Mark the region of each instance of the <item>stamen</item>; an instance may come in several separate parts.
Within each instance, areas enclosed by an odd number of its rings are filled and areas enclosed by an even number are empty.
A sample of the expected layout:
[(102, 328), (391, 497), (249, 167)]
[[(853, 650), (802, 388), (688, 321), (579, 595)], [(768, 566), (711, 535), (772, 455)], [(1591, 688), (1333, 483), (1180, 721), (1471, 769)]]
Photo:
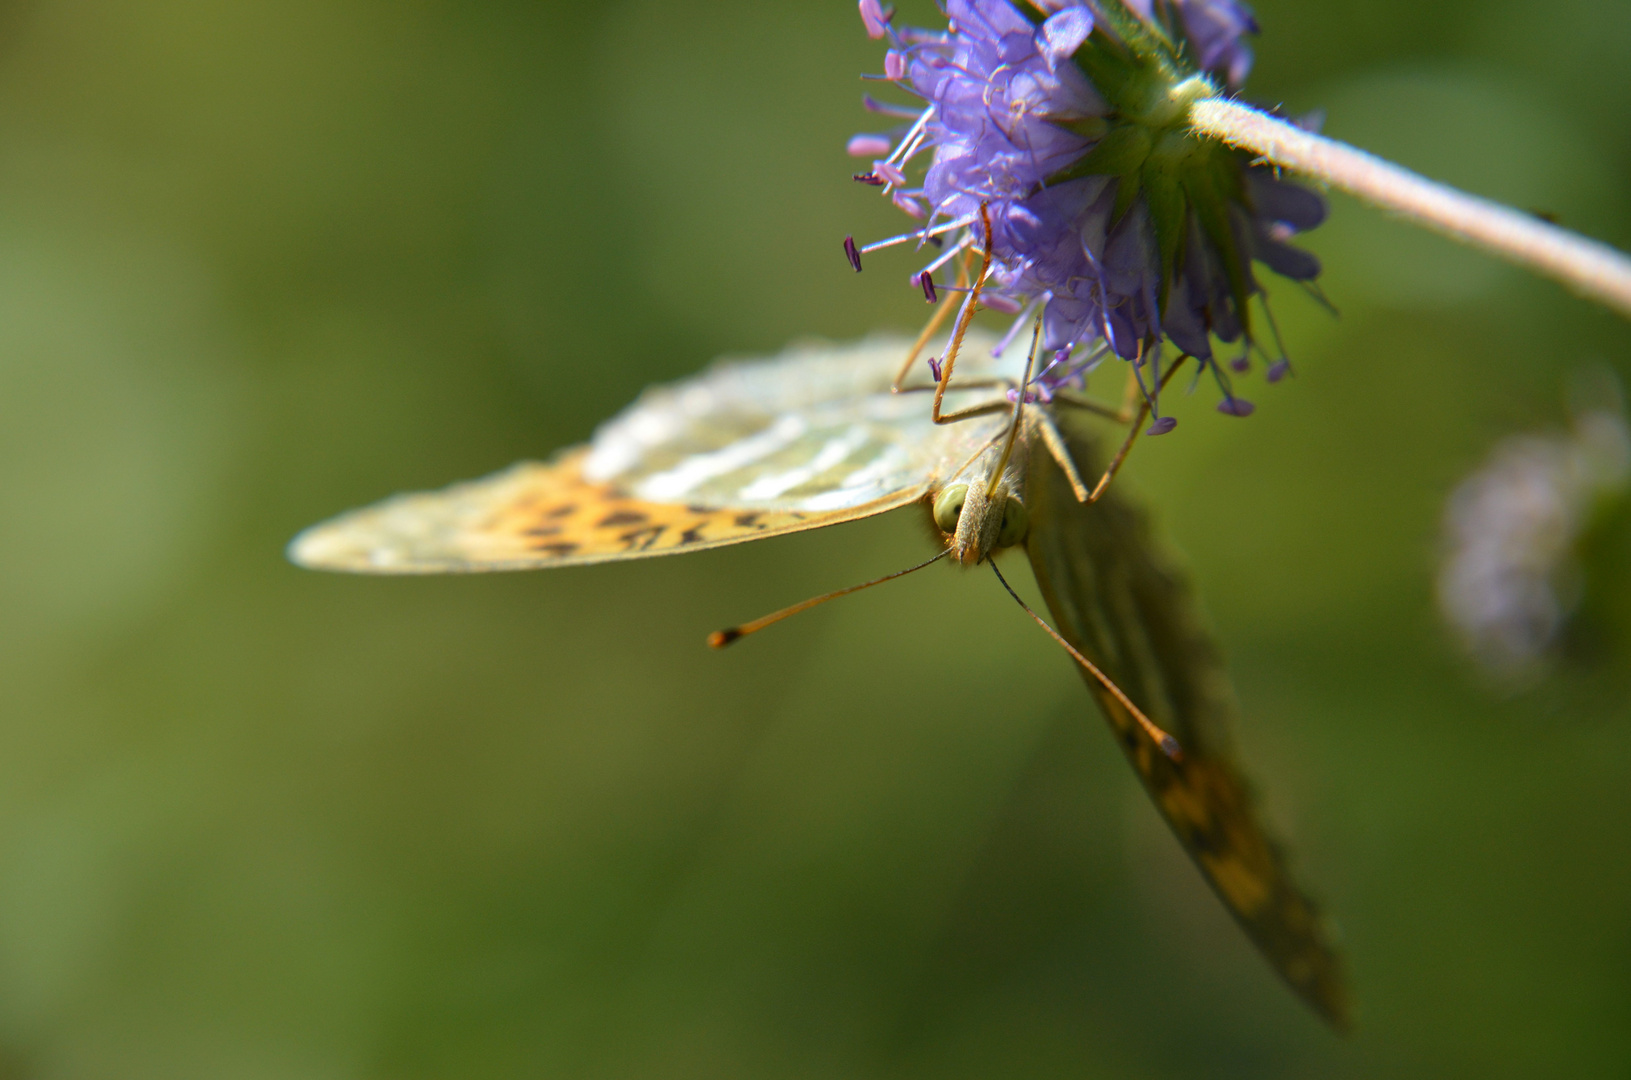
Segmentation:
[(1275, 341), (1280, 360), (1288, 361), (1288, 354), (1282, 337), (1270, 306), (1267, 293), (1260, 290), (1260, 302)]
[(995, 358), (1000, 358), (1004, 352), (1013, 341), (1037, 304), (1041, 302), (1041, 296), (1031, 300), (1012, 323), (1009, 329), (992, 349), (990, 354)]
[[(923, 269), (923, 273), (933, 274), (972, 244), (974, 238), (970, 235), (966, 235), (948, 248)], [(931, 238), (932, 243), (939, 238)]]
[(848, 155), (859, 158), (877, 158), (890, 152), (895, 144), (887, 137), (880, 134), (862, 133), (852, 137), (845, 148)]
[(903, 138), (888, 159), (893, 163), (903, 166), (925, 146), (927, 141), (927, 131), (925, 127), (915, 125), (913, 131)]
[(863, 106), (869, 111), (880, 114), (906, 119), (914, 119), (921, 118), (925, 110), (896, 105), (881, 101), (869, 95), (863, 95)]
[(935, 283), (931, 274), (926, 271), (919, 274), (917, 280), (924, 293), (926, 302), (930, 304), (937, 304), (938, 298)]
[(951, 35), (945, 32), (915, 27), (902, 27), (897, 31), (901, 40), (908, 43), (941, 45), (949, 43), (952, 39)]
[(893, 163), (922, 137), (927, 123), (934, 111), (932, 106), (916, 114), (917, 118), (886, 161)]
[(1164, 755), (1174, 762), (1182, 761), (1182, 749), (1177, 740), (1150, 720), (1115, 683), (1057, 632), (1028, 605), (1007, 582), (993, 559), (988, 561), (1001, 584), (1018, 605), (1046, 632), (1062, 647), (1127, 710), (1149, 738), (1158, 746)]
[(859, 174), (854, 174), (852, 178), (854, 181), (871, 186), (881, 187), (886, 185), (889, 181), (873, 172)]
[[(891, 385), (891, 393), (901, 393), (902, 384), (909, 374), (912, 366), (931, 338), (949, 316), (952, 310), (950, 305), (941, 306), (937, 305), (936, 310), (930, 317), (903, 361)], [(964, 264), (957, 269), (957, 278), (959, 282), (966, 281), (971, 258), (965, 258)], [(937, 375), (936, 382), (940, 381)]]
[(899, 167), (888, 161), (876, 161), (874, 165), (873, 176), (880, 178), (889, 185), (904, 186), (906, 179)]
[(924, 562), (906, 569), (900, 570), (871, 581), (847, 587), (814, 597), (747, 623), (717, 631), (708, 636), (708, 643), (711, 648), (721, 649), (747, 636), (794, 615), (834, 599), (884, 583), (915, 572), (929, 566), (950, 554), (949, 546)]
[(1251, 402), (1235, 397), (1229, 381), (1214, 359), (1203, 365), (1213, 372), (1214, 379), (1225, 399), (1217, 405), (1217, 411), (1223, 414), (1244, 418), (1249, 416), (1255, 411), (1255, 407)]
[(859, 273), (862, 269), (861, 256), (856, 246), (853, 236), (846, 236), (843, 245), (846, 256), (855, 271)]
[[(1088, 503), (1097, 502), (1119, 471), (1140, 433), (1139, 429), (1150, 414), (1149, 402), (1146, 400), (1141, 403), (1139, 414), (1122, 445), (1089, 496)], [(1187, 358), (1187, 354), (1180, 354), (1164, 375), (1159, 388), (1163, 388), (1173, 377)], [(1175, 420), (1173, 425), (1154, 433), (1163, 434), (1177, 425)], [(1152, 430), (1159, 425), (1159, 421), (1151, 426)]]
[(930, 356), (927, 362), (934, 380), (938, 383), (942, 380), (942, 366), (938, 358)]
[(1323, 290), (1316, 282), (1308, 281), (1298, 281), (1298, 285), (1334, 318), (1341, 318), (1341, 313), (1325, 294)]
[(893, 16), (893, 9), (884, 9), (877, 0), (860, 0), (859, 11), (868, 35), (875, 40), (884, 38), (889, 30), (889, 23)]
[(930, 228), (901, 234), (868, 244), (860, 249), (862, 254), (869, 254), (880, 249), (913, 240), (922, 240), (962, 228), (976, 220), (975, 216), (968, 217)]

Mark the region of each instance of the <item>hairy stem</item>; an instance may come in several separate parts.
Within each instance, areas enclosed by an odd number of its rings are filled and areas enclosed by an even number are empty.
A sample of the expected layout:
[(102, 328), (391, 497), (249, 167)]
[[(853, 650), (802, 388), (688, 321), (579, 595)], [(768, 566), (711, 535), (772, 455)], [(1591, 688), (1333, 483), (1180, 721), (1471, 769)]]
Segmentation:
[(1192, 105), (1190, 122), (1197, 131), (1259, 155), (1262, 159), (1344, 191), (1368, 203), (1558, 281), (1580, 295), (1601, 302), (1631, 319), (1631, 258), (1613, 248), (1486, 199), (1462, 193), (1335, 140), (1311, 134), (1291, 124), (1234, 101), (1212, 97)]

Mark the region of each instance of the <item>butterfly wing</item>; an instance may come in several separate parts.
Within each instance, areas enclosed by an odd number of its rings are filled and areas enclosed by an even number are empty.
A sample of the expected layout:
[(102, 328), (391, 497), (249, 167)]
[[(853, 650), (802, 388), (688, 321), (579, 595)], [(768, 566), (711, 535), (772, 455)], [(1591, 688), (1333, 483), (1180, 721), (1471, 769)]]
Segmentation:
[(649, 502), (630, 497), (616, 485), (586, 479), (582, 470), (589, 446), (569, 448), (550, 462), (521, 462), (495, 475), (432, 492), (404, 494), (303, 531), (289, 546), (291, 561), (308, 568), (373, 574), (423, 574), (513, 570), (587, 564), (700, 550), (857, 519), (910, 503), (923, 494), (917, 487), (899, 489), (867, 504), (819, 513), (738, 509)]
[[(648, 389), (634, 405), (600, 427), (589, 445), (566, 450), (548, 463), (524, 462), (486, 478), (433, 492), (402, 495), (307, 529), (290, 544), (289, 557), (303, 567), (354, 572), (401, 574), (512, 570), (603, 562), (705, 549), (862, 518), (914, 502), (1000, 429), (1005, 419), (994, 414), (943, 427), (930, 423), (926, 395), (889, 393), (889, 383), (908, 345), (903, 339), (879, 337), (852, 346), (804, 345), (769, 360), (720, 362), (692, 379)], [(960, 408), (993, 393), (971, 390), (948, 395), (948, 408)], [(980, 349), (970, 366), (980, 373), (995, 373)]]
[[(1159, 560), (1145, 516), (1112, 494), (1091, 505), (1079, 503), (1062, 471), (1048, 453), (1034, 453), (1027, 492), (1032, 524), (1026, 544), (1037, 582), (1062, 635), (1109, 675), (1149, 717), (1180, 740), (1181, 761), (1173, 762), (1152, 745), (1123, 706), (1090, 677), (1087, 684), (1157, 806), (1207, 880), (1257, 946), (1292, 987), (1339, 1030), (1349, 1026), (1349, 1006), (1341, 964), (1318, 910), (1289, 877), (1283, 853), (1261, 828), (1248, 785), (1234, 763), (1228, 732), (1235, 706), (1230, 682), (1216, 650), (1201, 626), (1188, 585)], [(1066, 434), (1075, 461), (1084, 466), (1094, 457), (1090, 444)]]

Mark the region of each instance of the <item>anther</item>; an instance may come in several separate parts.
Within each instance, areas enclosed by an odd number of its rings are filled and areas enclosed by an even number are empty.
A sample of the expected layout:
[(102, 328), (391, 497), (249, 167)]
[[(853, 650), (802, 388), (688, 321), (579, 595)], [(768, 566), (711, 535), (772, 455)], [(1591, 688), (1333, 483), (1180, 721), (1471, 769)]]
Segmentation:
[(938, 302), (938, 295), (933, 277), (929, 272), (922, 272), (918, 277), (918, 283), (922, 289), (927, 303), (934, 304)]
[(1146, 431), (1146, 435), (1155, 436), (1165, 434), (1175, 429), (1178, 421), (1174, 418), (1169, 416), (1156, 418)]
[(1217, 411), (1223, 414), (1239, 417), (1249, 417), (1255, 410), (1255, 406), (1250, 402), (1230, 395), (1217, 405)]
[(846, 257), (856, 272), (861, 272), (862, 266), (860, 253), (852, 236), (846, 236), (843, 245)]
[(873, 171), (871, 175), (887, 183), (902, 187), (907, 179), (899, 167), (887, 161), (875, 161)]
[(938, 358), (931, 356), (927, 360), (932, 376), (937, 384), (942, 380), (942, 366)]
[(1288, 360), (1282, 359), (1271, 365), (1267, 371), (1266, 378), (1269, 383), (1276, 383), (1289, 374), (1291, 365)]
[(888, 137), (878, 134), (863, 134), (856, 135), (850, 139), (846, 147), (846, 152), (851, 156), (859, 158), (877, 158), (889, 153), (893, 145)]
[(885, 37), (889, 30), (889, 25), (894, 13), (892, 7), (886, 9), (876, 0), (859, 0), (859, 11), (868, 36), (875, 40)]
[(862, 174), (854, 174), (852, 178), (854, 181), (872, 186), (883, 186), (890, 182), (873, 172), (869, 172)]

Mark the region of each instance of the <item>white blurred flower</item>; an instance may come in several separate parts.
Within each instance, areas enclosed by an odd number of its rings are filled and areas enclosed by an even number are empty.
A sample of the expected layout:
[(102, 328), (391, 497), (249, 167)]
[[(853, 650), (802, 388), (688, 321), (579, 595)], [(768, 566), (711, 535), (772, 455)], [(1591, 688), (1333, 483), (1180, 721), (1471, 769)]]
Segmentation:
[(1608, 386), (1593, 405), (1577, 412), (1570, 433), (1517, 435), (1500, 441), (1485, 464), (1460, 483), (1450, 497), (1445, 512), (1443, 554), (1437, 585), (1439, 610), (1475, 660), (1504, 682), (1524, 682), (1538, 675), (1580, 595), (1576, 550), (1580, 536), (1606, 502), (1624, 493), (1631, 478), (1631, 436), (1614, 387)]

